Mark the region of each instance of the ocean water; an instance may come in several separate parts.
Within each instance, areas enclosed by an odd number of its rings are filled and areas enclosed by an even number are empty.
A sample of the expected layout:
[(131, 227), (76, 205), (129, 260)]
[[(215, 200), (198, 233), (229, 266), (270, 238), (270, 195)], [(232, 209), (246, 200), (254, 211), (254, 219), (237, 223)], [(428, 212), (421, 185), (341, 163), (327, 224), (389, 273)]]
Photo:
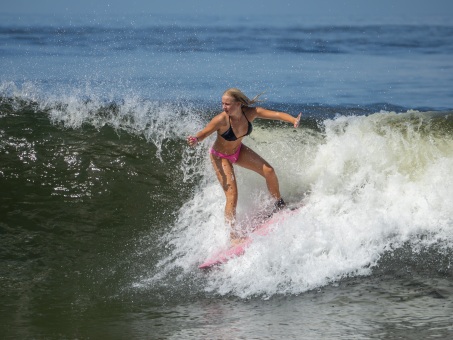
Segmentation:
[[(368, 24), (366, 20), (337, 23), (307, 21), (300, 18), (250, 18), (123, 16), (101, 19), (94, 17), (19, 16), (0, 14), (0, 337), (48, 339), (72, 338), (231, 339), (335, 339), (450, 338), (453, 334), (453, 71), (453, 22), (448, 18), (418, 22), (391, 20)], [(220, 98), (226, 87), (241, 87), (250, 97), (264, 91), (264, 107), (303, 115), (299, 130), (278, 122), (256, 121), (252, 135), (243, 140), (276, 168), (285, 201), (305, 204), (299, 212), (277, 225), (269, 236), (256, 239), (245, 254), (212, 271), (202, 272), (196, 268), (209, 255), (227, 246), (229, 232), (223, 222), (224, 196), (211, 167), (208, 152), (213, 136), (194, 149), (186, 147), (185, 138), (202, 128), (221, 109)], [(253, 173), (236, 168), (239, 190), (238, 219), (246, 232), (271, 203), (263, 180)]]

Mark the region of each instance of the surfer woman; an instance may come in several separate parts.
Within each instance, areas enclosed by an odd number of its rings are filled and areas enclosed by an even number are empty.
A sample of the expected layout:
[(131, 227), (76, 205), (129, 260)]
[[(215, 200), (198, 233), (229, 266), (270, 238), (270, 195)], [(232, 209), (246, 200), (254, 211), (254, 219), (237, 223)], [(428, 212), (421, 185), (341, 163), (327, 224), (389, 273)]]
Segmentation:
[(280, 210), (286, 205), (280, 195), (278, 179), (272, 166), (250, 148), (242, 144), (242, 139), (252, 132), (252, 122), (257, 118), (280, 120), (293, 124), (295, 129), (299, 126), (301, 113), (296, 118), (286, 113), (268, 110), (260, 107), (250, 107), (258, 101), (259, 95), (250, 100), (247, 96), (238, 89), (232, 88), (224, 92), (222, 99), (223, 112), (215, 116), (205, 127), (194, 136), (188, 136), (187, 141), (190, 146), (194, 146), (216, 131), (217, 137), (210, 151), (212, 163), (218, 179), (225, 193), (226, 198), (225, 213), (225, 220), (232, 228), (230, 235), (233, 243), (239, 241), (240, 237), (234, 229), (238, 196), (238, 191), (234, 171), (233, 164), (252, 170), (264, 177), (269, 191), (275, 201), (275, 209)]

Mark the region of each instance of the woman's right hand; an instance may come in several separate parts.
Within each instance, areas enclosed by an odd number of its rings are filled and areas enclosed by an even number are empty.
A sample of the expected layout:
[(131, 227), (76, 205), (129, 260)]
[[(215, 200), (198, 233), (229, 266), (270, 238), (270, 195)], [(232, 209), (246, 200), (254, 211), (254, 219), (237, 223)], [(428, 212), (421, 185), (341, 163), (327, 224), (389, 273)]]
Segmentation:
[(187, 141), (188, 145), (192, 147), (196, 145), (199, 141), (197, 137), (191, 136), (190, 135), (187, 139)]

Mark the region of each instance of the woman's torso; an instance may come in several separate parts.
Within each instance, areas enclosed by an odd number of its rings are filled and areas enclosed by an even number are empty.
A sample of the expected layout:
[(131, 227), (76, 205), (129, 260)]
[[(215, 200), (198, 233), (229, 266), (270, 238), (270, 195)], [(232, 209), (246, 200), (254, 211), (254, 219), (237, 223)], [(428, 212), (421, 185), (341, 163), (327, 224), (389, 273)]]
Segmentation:
[(240, 120), (237, 122), (233, 122), (228, 115), (224, 112), (221, 114), (223, 119), (224, 124), (222, 126), (217, 132), (217, 137), (214, 143), (213, 148), (217, 151), (221, 153), (228, 154), (233, 154), (237, 149), (242, 142), (243, 138), (248, 135), (252, 132), (252, 126), (251, 124), (254, 119), (252, 112), (253, 108), (243, 108), (243, 113)]

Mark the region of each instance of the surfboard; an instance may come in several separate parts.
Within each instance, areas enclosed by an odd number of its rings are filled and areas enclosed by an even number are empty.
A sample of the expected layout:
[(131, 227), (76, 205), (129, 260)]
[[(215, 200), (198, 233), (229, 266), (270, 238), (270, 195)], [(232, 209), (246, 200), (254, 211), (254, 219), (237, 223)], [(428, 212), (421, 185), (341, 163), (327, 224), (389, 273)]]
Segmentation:
[(303, 206), (300, 205), (291, 209), (285, 209), (273, 214), (270, 218), (266, 220), (255, 228), (243, 241), (226, 249), (221, 250), (205, 260), (205, 261), (197, 267), (200, 269), (209, 269), (223, 264), (236, 257), (243, 255), (246, 250), (257, 236), (263, 236), (267, 235), (277, 226), (288, 217), (296, 213)]

